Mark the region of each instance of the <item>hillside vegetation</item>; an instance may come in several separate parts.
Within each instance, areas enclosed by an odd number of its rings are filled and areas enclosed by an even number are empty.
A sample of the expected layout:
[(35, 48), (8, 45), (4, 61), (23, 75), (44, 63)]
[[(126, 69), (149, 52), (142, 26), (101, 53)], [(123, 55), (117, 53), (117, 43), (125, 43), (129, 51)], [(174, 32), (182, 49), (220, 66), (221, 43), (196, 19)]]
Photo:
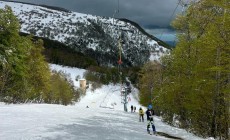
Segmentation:
[(185, 14), (177, 16), (176, 20), (172, 24), (178, 31), (178, 42), (176, 47), (169, 56), (162, 58), (161, 63), (149, 63), (145, 65), (141, 71), (141, 79), (140, 88), (141, 86), (140, 102), (145, 105), (151, 102), (155, 107), (157, 113), (162, 116), (165, 121), (172, 125), (187, 129), (187, 130), (204, 137), (213, 137), (217, 139), (229, 140), (230, 112), (230, 50), (230, 19), (229, 2), (222, 0), (202, 0), (195, 3), (191, 3)]
[(79, 94), (73, 86), (72, 82), (64, 73), (58, 72), (51, 72), (48, 64), (45, 60), (45, 57), (41, 54), (44, 49), (42, 40), (38, 40), (34, 39), (30, 36), (20, 36), (19, 33), (20, 27), (18, 19), (13, 14), (13, 12), (10, 7), (6, 6), (4, 9), (0, 9), (0, 59), (0, 101), (8, 103), (23, 103), (30, 102), (43, 103), (41, 102), (50, 103), (55, 103), (62, 104), (66, 105), (78, 100)]

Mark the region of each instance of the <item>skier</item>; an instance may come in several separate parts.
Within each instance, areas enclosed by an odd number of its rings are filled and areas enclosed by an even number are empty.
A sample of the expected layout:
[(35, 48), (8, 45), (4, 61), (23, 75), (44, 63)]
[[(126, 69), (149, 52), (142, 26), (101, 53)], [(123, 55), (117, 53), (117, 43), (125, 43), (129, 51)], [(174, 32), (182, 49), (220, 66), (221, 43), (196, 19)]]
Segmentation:
[(146, 112), (148, 124), (147, 122), (147, 130), (148, 134), (151, 134), (150, 131), (149, 127), (150, 129), (150, 124), (152, 126), (153, 134), (156, 134), (156, 131), (153, 118), (154, 113), (154, 109), (153, 111), (152, 106), (149, 106)]
[(139, 122), (142, 122), (140, 121), (144, 122), (144, 112), (142, 108), (140, 106), (139, 113)]
[(136, 106), (134, 106), (134, 113), (136, 110)]
[(133, 111), (133, 105), (131, 105), (131, 114)]

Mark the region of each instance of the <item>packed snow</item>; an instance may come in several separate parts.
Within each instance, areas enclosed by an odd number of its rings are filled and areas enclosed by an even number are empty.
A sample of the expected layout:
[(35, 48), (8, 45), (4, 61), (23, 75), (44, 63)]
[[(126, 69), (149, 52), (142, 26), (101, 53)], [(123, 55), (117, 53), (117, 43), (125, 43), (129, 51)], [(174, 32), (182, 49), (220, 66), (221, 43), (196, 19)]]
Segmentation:
[[(170, 139), (162, 136), (148, 135), (146, 129), (147, 122), (139, 122), (138, 110), (141, 106), (136, 99), (136, 97), (138, 90), (135, 89), (129, 96), (128, 108), (128, 112), (123, 111), (123, 105), (121, 102), (120, 89), (122, 88), (118, 85), (112, 85), (102, 86), (102, 87), (92, 92), (90, 88), (86, 90), (86, 95), (78, 102), (74, 105), (62, 106), (64, 105), (44, 104), (13, 104), (7, 105), (3, 103), (0, 103), (0, 139), (5, 140), (70, 140), (145, 140), (151, 139), (158, 140)], [(157, 131), (163, 132), (186, 140), (202, 140), (202, 138), (197, 137), (192, 134), (185, 131), (185, 130), (172, 127), (162, 122), (160, 117), (155, 117), (154, 121)], [(60, 70), (70, 74), (70, 76), (74, 81), (76, 75), (83, 76), (84, 70), (75, 68), (64, 67), (51, 64), (51, 69)], [(130, 112), (130, 106), (133, 105), (137, 107), (137, 111), (133, 113)], [(75, 86), (79, 88), (79, 83), (75, 82)]]

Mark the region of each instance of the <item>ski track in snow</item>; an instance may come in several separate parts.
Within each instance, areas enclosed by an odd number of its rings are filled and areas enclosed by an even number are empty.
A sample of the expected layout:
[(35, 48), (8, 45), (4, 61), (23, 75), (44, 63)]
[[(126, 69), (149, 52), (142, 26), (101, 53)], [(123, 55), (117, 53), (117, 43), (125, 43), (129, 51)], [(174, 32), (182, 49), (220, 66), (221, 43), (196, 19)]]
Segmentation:
[[(93, 92), (88, 88), (86, 94), (79, 102), (74, 105), (65, 106), (61, 105), (39, 104), (27, 104), (5, 105), (4, 103), (0, 103), (0, 140), (93, 140), (148, 140), (152, 139), (157, 140), (161, 140), (170, 139), (160, 136), (148, 135), (146, 131), (147, 122), (139, 122), (139, 118), (138, 113), (123, 112), (123, 104), (121, 103), (120, 90), (120, 85), (109, 85), (107, 86), (103, 86), (99, 89), (97, 89)], [(162, 122), (159, 117), (155, 117), (154, 120), (157, 131), (159, 131), (188, 140), (204, 140), (201, 138), (197, 137), (192, 134), (185, 131), (185, 130), (172, 127)], [(85, 70), (74, 68), (64, 67), (54, 64), (50, 65), (51, 69), (62, 70), (70, 74), (74, 81), (76, 75), (80, 75), (82, 76)], [(137, 107), (137, 112), (140, 106), (132, 94), (130, 96), (131, 100), (128, 104), (128, 110), (130, 110), (130, 106), (133, 105)], [(105, 108), (101, 108), (102, 104), (108, 107), (114, 107), (114, 109)], [(116, 105), (112, 106), (110, 105), (116, 102)], [(76, 87), (79, 83), (75, 82)], [(89, 109), (85, 107), (89, 105)]]

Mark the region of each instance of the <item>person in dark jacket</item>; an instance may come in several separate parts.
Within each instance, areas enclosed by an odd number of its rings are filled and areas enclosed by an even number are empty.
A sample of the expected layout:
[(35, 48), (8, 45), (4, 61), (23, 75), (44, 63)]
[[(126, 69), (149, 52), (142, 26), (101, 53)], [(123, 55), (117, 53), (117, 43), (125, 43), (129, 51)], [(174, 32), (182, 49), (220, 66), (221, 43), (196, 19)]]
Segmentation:
[(154, 114), (154, 110), (152, 108), (148, 108), (146, 112), (147, 120), (148, 124), (147, 122), (147, 131), (150, 135), (150, 128), (149, 130), (151, 124), (152, 127), (153, 133), (154, 134), (156, 134), (156, 129), (155, 128), (153, 116)]
[(131, 105), (131, 114), (133, 111), (133, 105)]

